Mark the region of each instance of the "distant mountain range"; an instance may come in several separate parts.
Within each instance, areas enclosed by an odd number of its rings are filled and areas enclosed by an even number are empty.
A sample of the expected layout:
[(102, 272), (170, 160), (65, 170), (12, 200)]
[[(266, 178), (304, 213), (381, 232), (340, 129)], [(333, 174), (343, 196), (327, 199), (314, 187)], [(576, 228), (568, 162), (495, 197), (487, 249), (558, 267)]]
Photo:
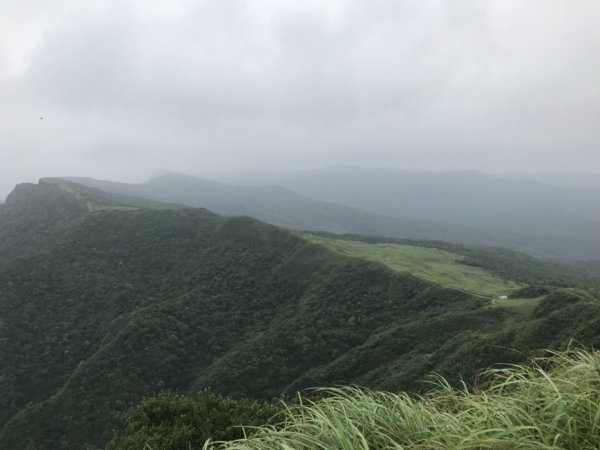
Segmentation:
[(544, 258), (600, 260), (600, 188), (556, 186), (525, 178), (503, 178), (475, 172), (457, 172), (439, 173), (398, 171), (393, 169), (355, 169), (345, 168), (280, 174), (270, 173), (239, 175), (235, 178), (246, 185), (235, 185), (178, 174), (164, 174), (146, 183), (128, 184), (82, 178), (68, 178), (73, 181), (109, 192), (198, 207), (205, 207), (218, 213), (230, 215), (247, 215), (276, 225), (305, 230), (320, 230), (338, 233), (352, 233), (400, 238), (445, 240), (449, 242), (510, 248)]
[[(600, 230), (600, 185), (589, 182), (587, 187), (574, 187), (572, 178), (570, 187), (565, 185), (566, 175), (556, 174), (557, 183), (553, 185), (529, 178), (492, 176), (475, 171), (435, 172), (414, 172), (390, 169), (339, 168), (292, 172), (283, 174), (269, 173), (261, 174), (259, 183), (277, 183), (309, 197), (319, 196), (322, 200), (356, 207), (375, 213), (407, 218), (506, 230), (531, 234), (553, 234), (557, 236), (576, 237)], [(252, 176), (239, 176), (246, 182), (251, 182)], [(537, 175), (547, 180), (552, 178), (551, 174)]]

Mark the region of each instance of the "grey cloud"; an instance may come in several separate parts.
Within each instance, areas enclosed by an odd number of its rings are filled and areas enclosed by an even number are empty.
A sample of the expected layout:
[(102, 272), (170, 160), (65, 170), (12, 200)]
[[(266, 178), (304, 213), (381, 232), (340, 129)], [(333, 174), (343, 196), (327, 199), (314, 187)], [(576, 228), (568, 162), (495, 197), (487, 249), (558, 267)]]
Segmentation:
[[(1, 177), (13, 180), (18, 172), (43, 175), (71, 174), (138, 179), (158, 167), (195, 172), (234, 170), (246, 167), (287, 168), (340, 164), (396, 165), (404, 168), (510, 170), (600, 170), (600, 133), (596, 124), (600, 109), (600, 8), (594, 0), (565, 1), (383, 1), (280, 2), (237, 0), (163, 3), (134, 1), (116, 2), (97, 0), (88, 8), (60, 1), (61, 14), (43, 10), (35, 22), (49, 23), (23, 72), (9, 77), (0, 69), (0, 119), (8, 126), (0, 131)], [(42, 114), (49, 116), (43, 125), (34, 121)], [(0, 43), (0, 55), (6, 54), (7, 44)]]

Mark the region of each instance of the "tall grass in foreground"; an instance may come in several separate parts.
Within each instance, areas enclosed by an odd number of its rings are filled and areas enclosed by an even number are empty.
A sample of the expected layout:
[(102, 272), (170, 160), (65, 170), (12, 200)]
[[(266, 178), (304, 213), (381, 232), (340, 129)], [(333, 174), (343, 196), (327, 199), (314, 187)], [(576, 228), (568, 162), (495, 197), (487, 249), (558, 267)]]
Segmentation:
[(347, 450), (370, 449), (600, 449), (600, 352), (555, 353), (551, 357), (536, 360), (529, 366), (511, 366), (507, 368), (487, 370), (481, 374), (477, 389), (453, 389), (442, 379), (438, 379), (431, 393), (422, 397), (369, 391), (355, 388), (329, 389), (320, 391), (325, 397), (316, 401), (300, 401), (299, 405), (289, 407), (283, 423), (278, 427), (263, 427), (256, 429), (250, 438), (226, 443), (207, 443), (204, 449), (342, 449)]

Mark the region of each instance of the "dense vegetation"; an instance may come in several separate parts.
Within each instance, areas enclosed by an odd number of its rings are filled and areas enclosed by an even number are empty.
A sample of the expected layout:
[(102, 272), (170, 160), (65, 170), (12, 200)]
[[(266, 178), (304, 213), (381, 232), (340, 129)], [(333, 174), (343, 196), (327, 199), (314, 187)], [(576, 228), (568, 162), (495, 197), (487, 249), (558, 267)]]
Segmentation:
[(183, 450), (192, 445), (199, 447), (208, 440), (229, 441), (245, 437), (252, 431), (252, 427), (263, 426), (271, 422), (278, 423), (282, 409), (276, 405), (247, 399), (238, 400), (213, 393), (207, 390), (203, 390), (193, 397), (164, 393), (143, 400), (125, 415), (126, 428), (108, 443), (106, 450), (138, 450), (146, 448), (165, 450)]
[(438, 380), (436, 389), (422, 397), (367, 391), (353, 388), (341, 389), (329, 389), (322, 392), (325, 398), (315, 402), (308, 401), (290, 409), (284, 421), (277, 426), (264, 426), (247, 439), (209, 447), (213, 449), (252, 450), (293, 448), (298, 450), (379, 449), (514, 449), (592, 450), (600, 447), (600, 354), (580, 352), (565, 354), (557, 354), (528, 366), (515, 366), (502, 369), (493, 369), (482, 373), (479, 386), (474, 390), (466, 388), (454, 389), (443, 379)]
[(380, 264), (334, 253), (293, 233), (244, 217), (225, 218), (201, 209), (169, 209), (168, 205), (139, 203), (76, 186), (47, 181), (37, 185), (21, 185), (0, 208), (0, 432), (0, 449), (66, 449), (104, 446), (122, 423), (117, 416), (148, 396), (163, 391), (194, 395), (206, 388), (230, 396), (267, 400), (313, 386), (356, 384), (377, 389), (422, 391), (427, 385), (420, 380), (433, 371), (446, 375), (451, 383), (471, 378), (478, 368), (500, 361), (522, 361), (527, 353), (540, 348), (561, 348), (573, 337), (585, 345), (599, 345), (600, 303), (590, 291), (565, 289), (548, 280), (549, 294), (524, 307), (507, 307), (389, 269)]

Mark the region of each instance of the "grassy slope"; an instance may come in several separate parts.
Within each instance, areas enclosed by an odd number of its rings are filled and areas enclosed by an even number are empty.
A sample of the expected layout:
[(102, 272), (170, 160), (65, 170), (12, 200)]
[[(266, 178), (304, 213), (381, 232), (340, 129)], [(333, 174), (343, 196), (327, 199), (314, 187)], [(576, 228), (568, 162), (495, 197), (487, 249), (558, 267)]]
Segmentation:
[(450, 387), (443, 379), (438, 381), (437, 388), (424, 397), (365, 391), (351, 388), (325, 390), (320, 393), (326, 397), (316, 402), (305, 401), (298, 406), (291, 406), (283, 423), (279, 426), (259, 428), (251, 438), (220, 445), (207, 445), (212, 449), (247, 450), (286, 449), (348, 449), (399, 448), (408, 450), (425, 449), (537, 449), (592, 450), (600, 447), (600, 354), (580, 352), (569, 354), (558, 354), (548, 359), (536, 361), (532, 366), (518, 366), (484, 372), (480, 378), (488, 381), (474, 391), (465, 388), (457, 390)]
[(346, 240), (305, 233), (301, 235), (313, 243), (318, 243), (345, 255), (354, 256), (381, 263), (398, 272), (409, 273), (422, 279), (434, 282), (443, 286), (468, 292), (472, 294), (488, 298), (497, 297), (510, 294), (522, 288), (522, 284), (502, 279), (481, 268), (462, 264), (463, 256), (458, 254), (443, 250), (412, 245), (391, 243), (370, 243), (353, 240)]

